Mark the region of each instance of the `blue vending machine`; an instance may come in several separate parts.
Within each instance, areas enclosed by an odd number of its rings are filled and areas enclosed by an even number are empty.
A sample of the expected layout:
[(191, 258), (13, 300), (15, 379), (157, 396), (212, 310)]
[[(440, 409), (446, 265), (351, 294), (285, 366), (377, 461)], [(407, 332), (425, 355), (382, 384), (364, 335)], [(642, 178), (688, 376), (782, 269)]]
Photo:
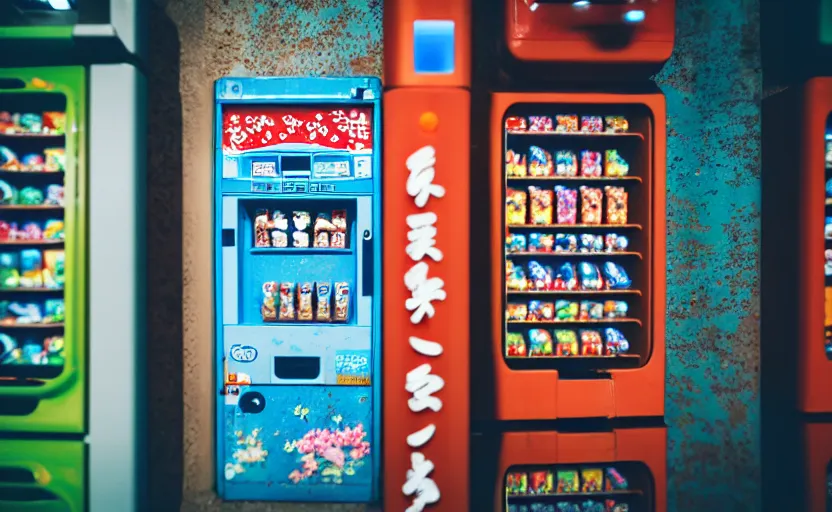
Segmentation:
[(219, 397), (217, 410), (218, 492), (226, 500), (365, 502), (376, 500), (379, 464), (381, 271), (380, 216), (381, 84), (378, 78), (224, 78), (216, 83), (215, 249), (216, 337)]

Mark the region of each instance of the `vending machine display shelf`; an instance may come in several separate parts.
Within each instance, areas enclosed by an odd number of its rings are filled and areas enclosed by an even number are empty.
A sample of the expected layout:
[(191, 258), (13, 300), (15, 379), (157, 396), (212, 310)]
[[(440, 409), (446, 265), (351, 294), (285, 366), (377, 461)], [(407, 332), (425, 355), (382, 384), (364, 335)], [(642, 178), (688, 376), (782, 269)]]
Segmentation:
[[(616, 256), (630, 256), (642, 259), (641, 253), (629, 251), (621, 251), (613, 253), (603, 252), (576, 252), (557, 251), (553, 252), (559, 257), (576, 258), (609, 257), (612, 253)], [(516, 252), (509, 252), (513, 257), (534, 256), (552, 254), (545, 251), (535, 252), (520, 251)]]
[(641, 224), (608, 224), (586, 223), (553, 223), (548, 224), (507, 224), (508, 229), (534, 229), (541, 230), (564, 229), (586, 229), (597, 230), (604, 229), (608, 230), (613, 229), (629, 229), (642, 230)]
[(584, 131), (574, 132), (541, 131), (529, 130), (507, 129), (505, 134), (512, 137), (517, 136), (542, 137), (591, 137), (595, 138), (604, 137), (612, 137), (635, 138), (644, 140), (644, 135), (640, 133), (593, 132)]
[(312, 255), (316, 254), (325, 255), (329, 254), (338, 255), (348, 255), (353, 253), (352, 248), (345, 248), (341, 249), (337, 248), (304, 248), (286, 247), (282, 248), (272, 247), (255, 247), (248, 250), (252, 254), (278, 254), (301, 255)]
[(508, 177), (507, 181), (511, 182), (524, 181), (580, 181), (584, 182), (605, 181), (609, 182), (624, 181), (635, 181), (642, 182), (641, 178), (637, 176), (609, 177), (602, 176), (598, 177), (584, 177), (577, 176), (573, 177)]

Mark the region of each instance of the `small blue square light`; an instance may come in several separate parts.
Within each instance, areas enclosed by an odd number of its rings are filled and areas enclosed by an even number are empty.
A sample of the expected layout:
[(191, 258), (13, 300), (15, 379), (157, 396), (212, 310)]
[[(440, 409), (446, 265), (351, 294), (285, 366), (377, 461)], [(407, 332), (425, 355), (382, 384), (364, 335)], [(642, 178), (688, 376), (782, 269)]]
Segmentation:
[(455, 69), (455, 42), (454, 38), (455, 26), (454, 21), (442, 20), (415, 20), (414, 25), (414, 71), (418, 74), (452, 74)]

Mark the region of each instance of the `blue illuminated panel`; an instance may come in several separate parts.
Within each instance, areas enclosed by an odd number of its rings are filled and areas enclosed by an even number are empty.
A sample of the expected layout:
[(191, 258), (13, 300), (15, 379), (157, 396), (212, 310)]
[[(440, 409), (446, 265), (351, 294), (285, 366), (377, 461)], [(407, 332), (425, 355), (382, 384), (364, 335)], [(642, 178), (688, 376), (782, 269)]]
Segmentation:
[(453, 21), (443, 20), (416, 20), (414, 24), (414, 71), (418, 74), (452, 74), (455, 69), (455, 41), (454, 37), (455, 25)]

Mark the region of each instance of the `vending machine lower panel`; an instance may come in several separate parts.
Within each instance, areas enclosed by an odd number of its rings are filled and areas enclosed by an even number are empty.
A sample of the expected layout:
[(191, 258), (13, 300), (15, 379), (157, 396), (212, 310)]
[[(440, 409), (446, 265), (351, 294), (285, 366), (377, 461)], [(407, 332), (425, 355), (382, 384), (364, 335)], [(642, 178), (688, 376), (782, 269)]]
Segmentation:
[(810, 512), (827, 512), (832, 509), (832, 423), (805, 423), (804, 428), (805, 455), (804, 469), (804, 480), (806, 484), (806, 510)]
[(2, 440), (0, 444), (0, 510), (43, 512), (83, 512), (85, 508), (85, 499), (86, 449), (83, 442), (59, 441)]

